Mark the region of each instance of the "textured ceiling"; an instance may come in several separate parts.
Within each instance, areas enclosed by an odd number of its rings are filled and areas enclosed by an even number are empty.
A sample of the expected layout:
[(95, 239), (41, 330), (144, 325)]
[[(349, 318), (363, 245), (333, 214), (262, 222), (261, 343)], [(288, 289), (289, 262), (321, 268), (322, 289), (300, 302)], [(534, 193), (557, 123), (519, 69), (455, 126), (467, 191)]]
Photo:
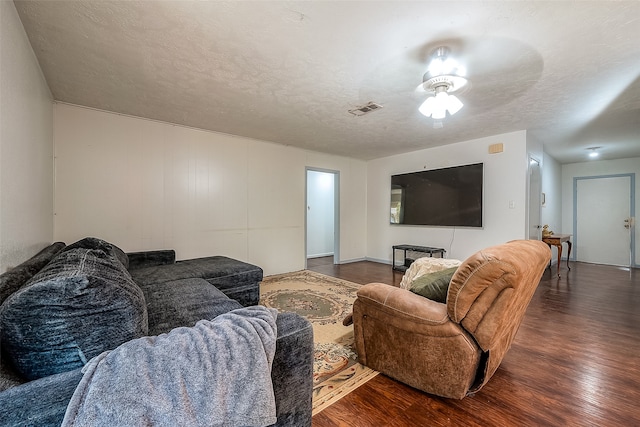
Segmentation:
[[(55, 100), (126, 114), (253, 138), (366, 160), (445, 144), (524, 129), (545, 144), (545, 151), (562, 163), (586, 161), (587, 147), (601, 146), (603, 159), (640, 157), (640, 1), (613, 2), (526, 1), (481, 2), (437, 1), (306, 1), (292, 2), (122, 1), (91, 1), (15, 1), (18, 11)], [(416, 110), (426, 96), (416, 92), (432, 50), (439, 45), (450, 46), (453, 55), (466, 67), (471, 86), (458, 96), (466, 105), (438, 129)], [(373, 100), (384, 108), (357, 118), (347, 111)]]

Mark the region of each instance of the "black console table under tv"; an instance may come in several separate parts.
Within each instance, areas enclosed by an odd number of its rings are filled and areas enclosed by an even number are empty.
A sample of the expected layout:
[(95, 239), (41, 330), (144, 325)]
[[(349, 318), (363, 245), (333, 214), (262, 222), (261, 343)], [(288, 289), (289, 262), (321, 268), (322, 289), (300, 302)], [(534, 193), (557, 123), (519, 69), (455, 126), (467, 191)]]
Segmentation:
[[(440, 258), (443, 258), (446, 250), (442, 248), (429, 247), (412, 245), (403, 244), (401, 245), (396, 245), (392, 246), (393, 250), (393, 256), (392, 267), (394, 270), (405, 271), (410, 265), (414, 260), (407, 257), (407, 251), (418, 252), (428, 254), (431, 258), (435, 254), (439, 254)], [(396, 265), (396, 250), (403, 250), (403, 263), (399, 265)]]

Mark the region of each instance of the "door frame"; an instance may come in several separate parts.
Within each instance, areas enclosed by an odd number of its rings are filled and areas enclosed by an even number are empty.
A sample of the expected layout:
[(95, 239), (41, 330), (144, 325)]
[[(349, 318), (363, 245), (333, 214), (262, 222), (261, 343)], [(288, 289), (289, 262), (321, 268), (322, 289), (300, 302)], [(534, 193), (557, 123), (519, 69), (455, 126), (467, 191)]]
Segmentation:
[[(531, 176), (531, 161), (537, 162), (540, 173), (540, 185), (537, 197), (536, 199), (538, 219), (541, 223), (542, 219), (542, 206), (541, 202), (542, 188), (542, 161), (531, 153), (528, 154), (527, 173), (527, 194), (526, 225), (526, 230), (525, 239), (531, 239), (531, 219), (532, 199)], [(541, 240), (541, 232), (542, 226), (541, 224), (537, 224), (537, 240)]]
[[(572, 219), (574, 251), (571, 260), (574, 261), (577, 259), (577, 253), (578, 249), (577, 244), (579, 237), (577, 231), (577, 191), (578, 181), (583, 180), (615, 178), (622, 178), (627, 177), (630, 181), (630, 193), (629, 197), (630, 203), (629, 215), (631, 218), (635, 218), (635, 173), (624, 173), (620, 174), (612, 174), (588, 176), (576, 177), (573, 178), (573, 217)], [(635, 221), (631, 224), (630, 235), (630, 267), (638, 267), (635, 263)]]
[(312, 171), (317, 172), (334, 174), (334, 245), (333, 264), (339, 264), (340, 256), (339, 250), (340, 246), (340, 193), (340, 171), (328, 169), (312, 167), (307, 166), (305, 169), (305, 180), (304, 217), (304, 249), (305, 269), (307, 269), (307, 248), (308, 244), (307, 240), (308, 228), (308, 212), (307, 208), (308, 204), (308, 172)]

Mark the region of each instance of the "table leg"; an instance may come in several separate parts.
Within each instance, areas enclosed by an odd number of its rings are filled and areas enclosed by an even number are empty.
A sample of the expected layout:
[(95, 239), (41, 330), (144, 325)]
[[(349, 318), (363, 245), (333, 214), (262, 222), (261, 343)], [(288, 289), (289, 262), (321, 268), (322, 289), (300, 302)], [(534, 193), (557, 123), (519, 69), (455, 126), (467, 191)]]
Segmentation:
[(571, 241), (567, 240), (568, 251), (567, 256), (567, 266), (570, 271), (569, 260), (570, 256), (572, 247), (572, 245)]
[(562, 250), (562, 243), (560, 242), (557, 246), (558, 251), (557, 266), (557, 276), (560, 277), (559, 268), (560, 270), (560, 265)]

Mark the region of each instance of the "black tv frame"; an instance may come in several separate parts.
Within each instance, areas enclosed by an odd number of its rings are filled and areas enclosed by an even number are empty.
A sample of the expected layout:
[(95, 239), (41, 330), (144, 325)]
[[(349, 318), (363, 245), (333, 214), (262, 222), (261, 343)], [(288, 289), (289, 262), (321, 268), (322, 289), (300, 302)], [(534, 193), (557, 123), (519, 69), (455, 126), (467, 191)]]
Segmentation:
[(484, 219), (484, 163), (474, 163), (443, 168), (424, 170), (395, 175), (391, 176), (391, 209), (390, 224), (395, 225), (405, 225), (482, 228)]

